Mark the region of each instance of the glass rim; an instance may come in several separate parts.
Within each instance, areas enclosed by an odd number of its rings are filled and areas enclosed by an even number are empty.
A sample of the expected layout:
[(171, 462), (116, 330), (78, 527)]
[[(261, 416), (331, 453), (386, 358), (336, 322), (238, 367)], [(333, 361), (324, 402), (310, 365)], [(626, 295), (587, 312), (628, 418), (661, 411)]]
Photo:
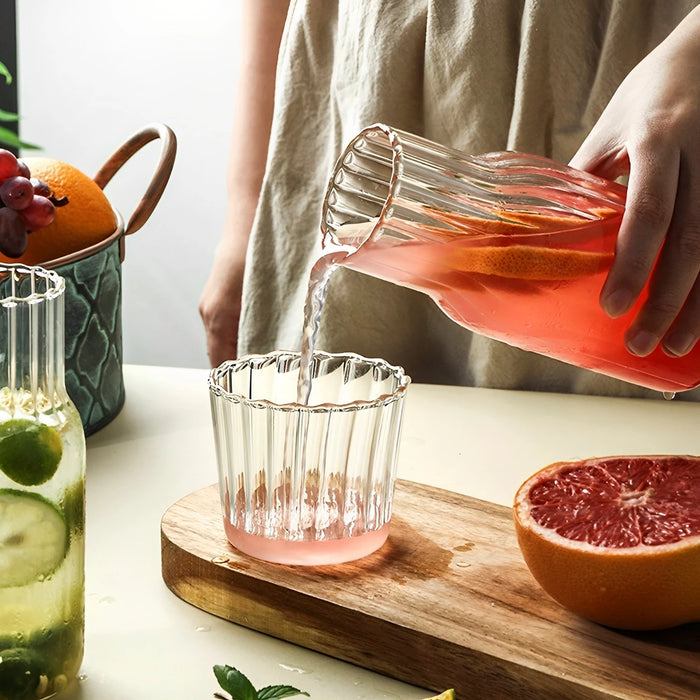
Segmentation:
[(255, 360), (277, 360), (282, 357), (300, 358), (300, 352), (279, 350), (261, 354), (249, 354), (237, 359), (225, 361), (209, 372), (208, 385), (210, 395), (253, 408), (292, 412), (324, 413), (362, 410), (384, 406), (400, 400), (404, 397), (411, 380), (402, 367), (391, 364), (380, 358), (368, 358), (356, 353), (330, 353), (322, 351), (314, 351), (313, 358), (351, 360), (366, 364), (369, 367), (380, 367), (388, 371), (397, 381), (397, 385), (393, 392), (381, 394), (372, 400), (362, 399), (342, 403), (326, 402), (309, 405), (294, 401), (281, 403), (266, 399), (252, 399), (238, 392), (229, 391), (221, 386), (217, 380), (232, 367), (248, 365)]
[(25, 295), (21, 296), (11, 294), (0, 298), (0, 306), (5, 307), (21, 304), (30, 304), (58, 298), (65, 292), (65, 279), (55, 271), (38, 266), (32, 266), (20, 263), (0, 263), (0, 284), (10, 280), (16, 284), (27, 278), (45, 280), (47, 288), (39, 292), (35, 290)]

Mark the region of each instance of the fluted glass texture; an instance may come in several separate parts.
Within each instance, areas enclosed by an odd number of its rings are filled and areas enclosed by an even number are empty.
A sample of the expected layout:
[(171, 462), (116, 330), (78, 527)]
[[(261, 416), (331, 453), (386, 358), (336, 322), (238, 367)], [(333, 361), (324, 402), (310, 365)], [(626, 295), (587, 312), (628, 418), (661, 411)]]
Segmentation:
[(300, 360), (299, 353), (278, 352), (227, 362), (211, 372), (209, 383), (224, 518), (231, 543), (264, 558), (274, 558), (256, 548), (260, 538), (280, 544), (275, 560), (302, 559), (291, 563), (318, 563), (327, 559), (338, 561), (356, 557), (360, 539), (372, 551), (384, 542), (390, 517), (405, 393), (409, 382), (402, 370), (381, 360), (371, 360), (352, 354), (314, 353), (311, 373), (312, 389), (308, 404), (296, 403)]

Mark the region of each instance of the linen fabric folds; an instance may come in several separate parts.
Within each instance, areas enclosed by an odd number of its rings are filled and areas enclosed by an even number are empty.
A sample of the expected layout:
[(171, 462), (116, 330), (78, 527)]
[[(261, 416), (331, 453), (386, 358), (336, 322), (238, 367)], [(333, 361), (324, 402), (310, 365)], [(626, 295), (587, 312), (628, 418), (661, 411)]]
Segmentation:
[[(320, 219), (322, 202), (333, 164), (351, 138), (365, 126), (380, 121), (474, 155), (509, 148), (568, 162), (627, 73), (681, 21), (698, 1), (674, 0), (298, 0), (291, 5), (280, 49), (275, 110), (266, 173), (248, 252), (238, 354), (299, 348), (309, 268), (320, 247)], [(472, 334), (447, 318), (428, 296), (342, 268), (332, 275), (319, 333), (318, 348), (329, 352), (352, 351), (403, 366), (413, 381), (624, 396), (661, 396), (654, 392)], [(698, 392), (686, 392), (682, 398), (700, 398)]]

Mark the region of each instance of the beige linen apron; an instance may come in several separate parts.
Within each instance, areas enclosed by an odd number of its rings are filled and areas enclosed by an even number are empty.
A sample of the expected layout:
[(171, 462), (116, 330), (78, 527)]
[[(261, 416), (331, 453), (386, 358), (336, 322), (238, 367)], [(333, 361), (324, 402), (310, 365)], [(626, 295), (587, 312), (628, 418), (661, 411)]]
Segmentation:
[[(320, 244), (319, 224), (322, 201), (331, 168), (345, 145), (362, 127), (380, 121), (473, 154), (509, 148), (569, 161), (625, 75), (680, 22), (698, 0), (300, 0), (292, 3), (280, 51), (275, 112), (266, 175), (248, 253), (239, 346), (239, 354), (299, 348), (308, 271)], [(349, 270), (339, 270), (332, 278), (319, 334), (318, 349), (356, 352), (402, 365), (415, 381), (509, 388), (626, 396), (661, 396), (652, 392), (473, 334), (449, 320), (427, 296)], [(684, 398), (700, 398), (699, 392), (686, 392)]]

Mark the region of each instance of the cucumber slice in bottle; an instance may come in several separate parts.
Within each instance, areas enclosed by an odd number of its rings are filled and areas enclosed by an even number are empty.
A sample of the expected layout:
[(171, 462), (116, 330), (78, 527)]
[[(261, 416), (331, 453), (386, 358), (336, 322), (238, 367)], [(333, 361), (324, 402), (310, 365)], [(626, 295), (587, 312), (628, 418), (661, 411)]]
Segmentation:
[(56, 569), (66, 556), (69, 542), (69, 535), (65, 520), (61, 512), (49, 501), (38, 494), (11, 489), (2, 489), (0, 493), (0, 587), (24, 586), (47, 576)]

